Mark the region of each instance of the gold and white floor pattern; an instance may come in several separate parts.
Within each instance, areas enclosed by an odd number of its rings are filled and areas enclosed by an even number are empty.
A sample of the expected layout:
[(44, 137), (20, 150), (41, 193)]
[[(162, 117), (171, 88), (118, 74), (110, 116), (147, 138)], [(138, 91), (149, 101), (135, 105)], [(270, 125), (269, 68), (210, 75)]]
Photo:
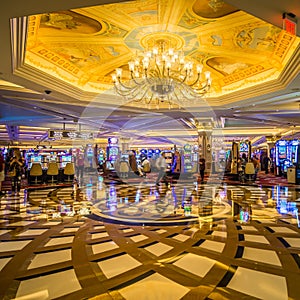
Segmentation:
[[(48, 220), (42, 212), (29, 213), (22, 208), (24, 203), (24, 193), (20, 197), (7, 195), (1, 198), (0, 221), (0, 299), (146, 299), (160, 300), (193, 299), (299, 299), (300, 287), (300, 230), (289, 218), (278, 219), (265, 212), (246, 223), (241, 223), (230, 217), (209, 222), (167, 226), (139, 226), (105, 222), (92, 217), (67, 217), (57, 220)], [(42, 203), (47, 197), (42, 193), (36, 193), (35, 201)], [(232, 189), (233, 198), (242, 190), (234, 185)], [(256, 190), (250, 197), (260, 197), (266, 193)], [(65, 197), (70, 202), (70, 193), (58, 192), (59, 197)]]

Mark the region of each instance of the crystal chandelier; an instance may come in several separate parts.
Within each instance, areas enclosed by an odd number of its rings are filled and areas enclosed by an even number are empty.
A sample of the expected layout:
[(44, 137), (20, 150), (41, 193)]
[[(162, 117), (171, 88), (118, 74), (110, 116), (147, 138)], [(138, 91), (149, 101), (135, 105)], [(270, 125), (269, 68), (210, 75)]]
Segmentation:
[(122, 79), (122, 69), (118, 67), (112, 77), (116, 92), (120, 95), (124, 97), (129, 101), (141, 102), (150, 108), (154, 105), (158, 109), (161, 102), (166, 102), (169, 106), (169, 110), (175, 102), (179, 106), (183, 105), (183, 102), (194, 99), (207, 93), (211, 86), (211, 78), (210, 71), (202, 72), (203, 64), (194, 65), (193, 61), (187, 59), (184, 55), (183, 51), (174, 51), (174, 48), (165, 49), (165, 43), (161, 42), (158, 47), (153, 47), (151, 51), (147, 51), (139, 55), (137, 54), (135, 58), (128, 63), (129, 67), (129, 73), (127, 77), (129, 80), (125, 83)]

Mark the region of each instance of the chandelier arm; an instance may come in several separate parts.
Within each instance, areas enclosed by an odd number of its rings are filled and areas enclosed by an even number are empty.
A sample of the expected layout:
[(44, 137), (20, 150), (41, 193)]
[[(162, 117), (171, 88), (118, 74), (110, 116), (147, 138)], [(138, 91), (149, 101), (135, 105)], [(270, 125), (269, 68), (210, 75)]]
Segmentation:
[(165, 66), (165, 62), (164, 61), (162, 68), (162, 76), (163, 78), (166, 77), (165, 74), (165, 68), (166, 70)]
[(130, 88), (125, 87), (121, 85), (119, 86), (121, 87), (115, 86), (115, 89), (120, 93), (124, 95), (128, 95), (129, 93), (131, 94), (133, 90), (133, 88), (130, 89)]
[(133, 100), (137, 99), (138, 101), (136, 102), (140, 102), (146, 94), (148, 91), (148, 89), (146, 89), (142, 96), (139, 98), (139, 94), (140, 94), (138, 89), (136, 87), (134, 91), (133, 91), (131, 96), (129, 97)]
[(153, 73), (157, 73), (157, 77), (161, 78), (163, 75), (160, 68), (159, 69), (159, 64), (158, 66), (156, 59), (155, 61), (155, 66), (154, 70), (155, 72)]
[(184, 78), (179, 82), (181, 83), (185, 83), (185, 82), (187, 78), (188, 72), (187, 68), (185, 71)]
[[(184, 89), (179, 89), (179, 91), (182, 95), (184, 99), (188, 100), (192, 100), (191, 99), (197, 96), (197, 94), (194, 89), (193, 89), (188, 85), (186, 85), (185, 84)], [(185, 94), (184, 92), (185, 90)]]
[(144, 98), (148, 91), (148, 89), (146, 89), (144, 93), (139, 97), (141, 98), (136, 98), (138, 97), (138, 93), (134, 95), (133, 94), (132, 100), (134, 100), (136, 102), (141, 102)]
[[(174, 89), (174, 93), (176, 97), (176, 98), (180, 104), (181, 101), (182, 102), (179, 97), (176, 91)], [(182, 91), (182, 89), (179, 89), (179, 93), (181, 93), (183, 97), (183, 98), (187, 98), (186, 97)]]
[(146, 98), (145, 100), (146, 104), (148, 104), (148, 106), (151, 102), (153, 98), (153, 93), (150, 98), (149, 100), (148, 98), (148, 103)]
[(197, 83), (199, 82), (200, 77), (200, 73), (197, 73), (197, 77), (194, 82), (192, 82), (191, 84), (187, 84), (191, 87), (192, 87)]
[(135, 84), (140, 86), (143, 85), (143, 82), (139, 83), (136, 79), (135, 75), (134, 77), (132, 70), (131, 73), (131, 78)]
[(131, 99), (132, 99), (138, 95), (138, 87), (137, 86), (130, 89), (122, 89), (124, 90), (117, 88), (119, 87), (115, 87), (118, 94), (126, 98)]
[(205, 85), (200, 88), (196, 88), (196, 87), (192, 89), (198, 93), (203, 91), (203, 95), (206, 91), (204, 90), (208, 87), (210, 87), (208, 83), (206, 81)]
[[(133, 87), (127, 86), (121, 82), (121, 81), (118, 77), (118, 82), (121, 86), (123, 88), (127, 90), (131, 90), (132, 88)], [(116, 84), (115, 85), (116, 87)]]

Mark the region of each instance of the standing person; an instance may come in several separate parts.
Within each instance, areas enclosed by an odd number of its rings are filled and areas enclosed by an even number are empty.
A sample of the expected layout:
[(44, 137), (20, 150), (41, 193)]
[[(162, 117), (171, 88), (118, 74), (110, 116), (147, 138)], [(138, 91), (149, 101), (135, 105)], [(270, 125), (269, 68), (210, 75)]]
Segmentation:
[(268, 174), (269, 172), (269, 167), (271, 163), (271, 159), (267, 156), (266, 155), (263, 159), (263, 167), (265, 171), (265, 174)]
[(205, 165), (206, 162), (203, 156), (201, 156), (199, 160), (199, 170), (202, 184), (204, 181)]
[(157, 186), (161, 185), (159, 183), (161, 179), (164, 179), (165, 181), (166, 174), (167, 162), (166, 164), (165, 154), (166, 153), (162, 152), (160, 157), (156, 160), (156, 166), (158, 170), (158, 176), (156, 180), (156, 184)]
[(146, 177), (146, 173), (149, 173), (150, 171), (150, 163), (148, 159), (146, 158), (148, 157), (143, 156), (141, 159), (141, 163), (138, 167), (138, 171), (140, 176), (142, 177)]
[(19, 149), (15, 149), (14, 151), (14, 155), (11, 160), (9, 166), (9, 171), (14, 173), (14, 175), (12, 177), (12, 193), (13, 195), (16, 191), (18, 196), (21, 188), (21, 180), (22, 172), (24, 165), (24, 161), (22, 157)]
[(5, 163), (3, 153), (1, 149), (0, 152), (0, 195), (1, 197), (4, 193), (2, 191), (2, 182), (4, 181), (5, 177)]
[(245, 177), (245, 172), (247, 160), (247, 157), (245, 153), (244, 152), (240, 158), (239, 158), (237, 162), (238, 164), (238, 175), (240, 182), (244, 183), (246, 178)]
[(138, 169), (137, 164), (135, 151), (131, 151), (133, 152), (129, 154), (129, 164), (132, 171), (137, 175), (139, 174), (138, 171)]
[(120, 178), (127, 178), (128, 176), (129, 168), (129, 164), (125, 157), (123, 156), (121, 159), (120, 163), (119, 164), (119, 168)]
[(255, 172), (253, 176), (253, 177), (254, 182), (257, 178), (257, 176), (259, 168), (259, 162), (256, 156), (254, 155), (252, 159), (252, 164), (253, 162)]
[(81, 153), (76, 157), (76, 176), (78, 181), (80, 176), (81, 185), (83, 182), (83, 177), (85, 161), (84, 159), (84, 155), (85, 154)]

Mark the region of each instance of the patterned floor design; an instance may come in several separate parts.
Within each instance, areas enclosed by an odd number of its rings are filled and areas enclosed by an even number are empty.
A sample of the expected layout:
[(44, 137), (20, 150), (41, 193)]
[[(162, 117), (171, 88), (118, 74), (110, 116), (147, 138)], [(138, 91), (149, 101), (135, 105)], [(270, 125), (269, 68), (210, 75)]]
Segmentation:
[[(246, 185), (180, 184), (169, 187), (164, 186), (156, 187), (149, 183), (143, 182), (137, 186), (124, 184), (117, 185), (105, 184), (101, 180), (95, 185), (88, 185), (77, 191), (70, 188), (50, 188), (27, 192), (22, 190), (20, 196), (7, 194), (0, 199), (0, 299), (181, 299), (299, 299), (300, 263), (300, 232), (298, 226), (298, 210), (300, 203), (300, 191), (291, 187)], [(142, 221), (135, 219), (136, 212), (145, 212)], [(110, 221), (109, 216), (117, 216), (118, 220)], [(192, 204), (189, 210), (183, 209), (186, 204)], [(186, 218), (186, 222), (180, 223), (177, 219)], [(162, 227), (161, 218), (168, 221)], [(244, 213), (252, 215), (249, 221)], [(151, 222), (139, 225), (150, 218)], [(162, 205), (155, 206), (156, 201)]]

